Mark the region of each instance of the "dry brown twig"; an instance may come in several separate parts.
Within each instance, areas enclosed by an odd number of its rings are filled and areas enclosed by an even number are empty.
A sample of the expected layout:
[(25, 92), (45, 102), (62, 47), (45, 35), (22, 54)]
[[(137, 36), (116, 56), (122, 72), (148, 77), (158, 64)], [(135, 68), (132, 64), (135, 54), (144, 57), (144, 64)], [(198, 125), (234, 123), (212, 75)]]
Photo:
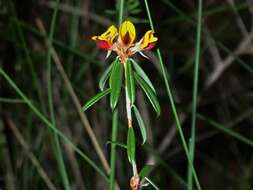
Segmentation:
[(56, 186), (54, 185), (43, 168), (39, 162), (39, 161), (36, 157), (30, 150), (30, 148), (28, 144), (25, 140), (24, 138), (14, 123), (10, 118), (6, 117), (5, 118), (6, 124), (11, 130), (19, 143), (22, 147), (26, 153), (28, 157), (37, 170), (39, 174), (45, 183), (47, 185), (48, 189), (53, 190), (57, 190)]
[[(89, 137), (102, 164), (102, 165), (108, 175), (110, 172), (110, 168), (108, 163), (105, 157), (101, 147), (98, 142), (94, 132), (93, 131), (85, 113), (82, 112), (81, 109), (82, 108), (78, 98), (73, 88), (63, 67), (59, 57), (54, 47), (50, 47), (52, 48), (52, 56), (53, 60), (56, 65), (57, 69), (59, 72), (66, 86), (67, 90), (70, 95), (77, 112), (86, 131)], [(43, 24), (40, 18), (35, 18), (35, 22), (41, 33), (47, 36), (47, 33)], [(49, 45), (48, 40), (47, 38), (46, 41), (47, 46)], [(116, 183), (117, 190), (119, 188), (118, 184)]]
[(234, 52), (230, 53), (225, 59), (220, 61), (216, 64), (215, 65), (214, 63), (215, 67), (213, 71), (208, 78), (206, 82), (206, 88), (210, 88), (218, 79), (224, 72), (224, 71), (230, 67), (236, 58), (238, 56), (245, 53), (250, 54), (252, 54), (253, 53), (253, 49), (252, 45), (253, 45), (252, 41), (253, 37), (253, 30), (252, 28), (250, 32), (248, 32), (244, 23), (240, 16), (236, 10), (234, 0), (227, 0), (228, 4), (234, 8), (234, 12), (236, 17), (236, 20), (238, 27), (242, 34), (243, 38), (243, 39)]
[[(109, 173), (110, 169), (107, 161), (101, 148), (96, 139), (96, 137), (87, 118), (86, 114), (81, 111), (81, 107), (82, 108), (78, 98), (68, 78), (67, 74), (66, 74), (62, 65), (59, 57), (54, 48), (52, 46), (52, 57), (61, 76), (65, 84), (73, 102), (76, 109), (83, 125), (85, 129), (88, 134), (91, 141), (100, 159), (103, 166), (107, 173)], [(44, 26), (41, 20), (42, 19), (36, 18), (35, 22), (36, 22), (38, 29), (39, 27), (40, 32), (47, 36), (47, 34)], [(48, 41), (46, 38), (46, 43), (48, 47)]]
[(76, 180), (76, 185), (78, 189), (82, 190), (86, 190), (83, 180), (81, 177), (80, 169), (79, 169), (77, 160), (75, 156), (75, 154), (73, 150), (73, 148), (72, 148), (66, 144), (65, 145), (64, 144), (67, 154), (70, 161), (71, 169), (72, 167), (73, 174)]
[[(206, 89), (210, 88), (218, 79), (225, 70), (232, 64), (236, 57), (237, 56), (243, 53), (247, 52), (252, 43), (253, 33), (253, 29), (249, 34), (247, 31), (241, 19), (237, 19), (238, 25), (240, 29), (243, 34), (244, 38), (235, 51), (227, 56), (224, 60), (222, 60), (218, 49), (215, 43), (215, 41), (211, 36), (208, 30), (209, 29), (205, 29), (205, 36), (206, 42), (209, 48), (210, 53), (213, 57), (214, 69), (210, 76), (208, 78), (206, 84)], [(158, 147), (160, 147), (158, 149), (159, 153), (163, 153), (168, 147), (171, 144), (172, 140), (176, 134), (177, 130), (176, 131), (174, 124), (170, 131), (169, 130), (165, 137)], [(147, 162), (148, 163), (155, 163), (155, 161), (150, 157)], [(182, 121), (184, 121), (186, 117), (185, 113), (184, 115), (183, 113)], [(155, 59), (153, 58), (151, 62), (156, 63)], [(227, 0), (232, 4), (233, 4), (233, 0)], [(251, 50), (250, 53), (252, 52)]]
[[(92, 145), (93, 145), (98, 156), (106, 173), (109, 174), (110, 172), (110, 168), (108, 163), (102, 150), (102, 149), (97, 140), (97, 138), (93, 130), (92, 129), (87, 117), (86, 114), (81, 111), (82, 107), (78, 98), (73, 88), (63, 67), (59, 57), (54, 47), (50, 47), (48, 48), (52, 48), (52, 57), (57, 69), (59, 72), (61, 77), (67, 88), (67, 90), (70, 95), (77, 112), (86, 131), (91, 141)], [(35, 18), (35, 22), (41, 33), (45, 36), (47, 36), (47, 33), (43, 23), (40, 18)], [(49, 45), (48, 40), (46, 37), (45, 41), (47, 46)], [(116, 181), (116, 189), (120, 189), (118, 184)]]
[(208, 78), (206, 84), (206, 88), (210, 88), (218, 79), (223, 73), (226, 69), (230, 67), (236, 58), (238, 56), (246, 52), (249, 53), (249, 47), (251, 51), (251, 53), (253, 53), (252, 48), (250, 48), (252, 45), (253, 34), (253, 30), (251, 30), (251, 31), (247, 37), (243, 39), (234, 52), (230, 54), (215, 67), (213, 71)]
[[(78, 165), (78, 160), (77, 160), (75, 152), (73, 148), (66, 143), (63, 143), (64, 148), (63, 148), (65, 151), (66, 157), (69, 161), (69, 165), (73, 175), (73, 179), (71, 180), (73, 185), (75, 185), (75, 189), (82, 190), (86, 190), (85, 185), (85, 181), (82, 177), (81, 173), (81, 169)], [(76, 135), (71, 135), (71, 132), (69, 128), (64, 126), (67, 122), (68, 114), (69, 113), (68, 110), (67, 111), (62, 103), (61, 105), (61, 101), (60, 94), (58, 93), (55, 93), (56, 98), (55, 99), (55, 104), (59, 106), (58, 118), (62, 118), (62, 119), (58, 121), (58, 126), (61, 126), (62, 129), (64, 134), (71, 139), (72, 139), (72, 143), (76, 145), (79, 141), (80, 137), (76, 137)], [(79, 132), (78, 133), (79, 135), (83, 135)], [(57, 92), (61, 91), (59, 90), (57, 90)], [(75, 181), (75, 183), (73, 183), (74, 179)]]
[(245, 25), (242, 19), (237, 11), (236, 6), (234, 0), (227, 0), (227, 3), (233, 8), (235, 16), (236, 16), (236, 21), (239, 29), (242, 34), (245, 39), (249, 34)]

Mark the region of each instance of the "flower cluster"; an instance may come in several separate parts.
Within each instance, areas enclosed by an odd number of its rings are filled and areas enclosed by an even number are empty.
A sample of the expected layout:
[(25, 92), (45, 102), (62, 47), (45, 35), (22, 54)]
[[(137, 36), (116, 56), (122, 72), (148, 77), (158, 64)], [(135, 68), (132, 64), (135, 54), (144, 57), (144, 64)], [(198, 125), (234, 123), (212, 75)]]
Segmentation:
[(124, 21), (119, 28), (119, 30), (113, 25), (108, 28), (106, 32), (105, 32), (99, 36), (93, 36), (92, 39), (96, 41), (97, 46), (101, 49), (107, 50), (108, 52), (106, 58), (110, 55), (112, 51), (115, 51), (119, 57), (122, 63), (125, 63), (128, 59), (131, 56), (137, 52), (141, 54), (142, 56), (147, 57), (141, 52), (143, 51), (152, 49), (155, 45), (158, 39), (158, 38), (154, 36), (154, 32), (151, 30), (147, 31), (144, 35), (139, 42), (135, 43), (134, 42), (136, 36), (136, 32), (135, 27), (131, 21)]

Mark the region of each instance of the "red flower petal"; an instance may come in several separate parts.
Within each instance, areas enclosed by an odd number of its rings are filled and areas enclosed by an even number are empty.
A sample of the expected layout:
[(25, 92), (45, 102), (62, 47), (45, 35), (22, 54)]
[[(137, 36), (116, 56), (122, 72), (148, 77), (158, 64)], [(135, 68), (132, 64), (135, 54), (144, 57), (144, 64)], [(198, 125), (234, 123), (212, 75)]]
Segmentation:
[(144, 48), (144, 50), (149, 50), (155, 47), (156, 43), (155, 42), (153, 43), (149, 43), (147, 47)]
[(111, 46), (107, 41), (103, 40), (96, 39), (96, 43), (97, 47), (100, 47), (98, 48), (108, 50)]

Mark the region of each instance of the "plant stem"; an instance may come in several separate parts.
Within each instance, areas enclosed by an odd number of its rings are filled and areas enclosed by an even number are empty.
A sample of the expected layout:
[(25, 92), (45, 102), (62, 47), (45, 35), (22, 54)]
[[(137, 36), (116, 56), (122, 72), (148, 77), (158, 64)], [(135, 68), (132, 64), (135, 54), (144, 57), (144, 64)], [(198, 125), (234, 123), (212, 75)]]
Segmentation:
[(138, 176), (138, 172), (136, 164), (136, 162), (133, 162), (132, 164), (133, 172), (133, 176)]
[[(157, 54), (160, 64), (164, 80), (167, 93), (168, 94), (172, 110), (176, 122), (176, 126), (178, 130), (183, 146), (187, 159), (188, 162), (192, 170), (194, 179), (198, 190), (201, 190), (201, 187), (195, 170), (192, 163), (189, 152), (183, 132), (179, 119), (175, 104), (173, 96), (173, 94), (169, 85), (168, 79), (166, 74), (166, 70), (164, 66), (163, 62), (159, 48), (157, 48)], [(149, 8), (147, 0), (144, 0), (146, 9), (148, 16), (149, 21), (151, 29), (155, 32), (152, 19)]]
[[(126, 85), (125, 83), (125, 89), (126, 105), (127, 116), (128, 124), (128, 128), (131, 128), (132, 126), (132, 120), (131, 105), (130, 99), (128, 95), (127, 83)], [(133, 174), (133, 176), (138, 176), (138, 173), (136, 163), (134, 160), (131, 164), (132, 164)], [(125, 78), (126, 80), (126, 62), (124, 65)]]
[[(116, 144), (115, 144), (117, 140), (117, 136), (118, 120), (118, 114), (117, 107), (114, 111), (113, 109), (112, 126), (111, 145), (110, 162), (109, 187), (110, 190), (114, 190), (115, 188), (115, 177), (116, 159)], [(120, 6), (118, 18), (119, 25), (121, 24), (123, 17), (124, 0), (120, 0)], [(116, 187), (118, 189), (119, 189), (117, 184)]]
[(119, 13), (119, 20), (118, 18), (119, 25), (122, 23), (124, 10), (124, 0), (120, 0)]
[[(128, 128), (131, 128), (132, 126), (132, 118), (131, 109), (131, 105), (130, 100), (128, 94), (127, 86), (125, 86), (125, 90), (126, 104), (127, 118), (128, 124)], [(126, 69), (125, 70), (126, 72)]]
[(110, 190), (114, 190), (115, 188), (115, 175), (116, 159), (116, 148), (117, 136), (118, 120), (118, 111), (116, 108), (113, 112), (112, 123), (112, 130), (111, 145), (110, 162), (110, 168), (111, 166), (110, 175), (109, 188)]
[[(202, 22), (202, 0), (199, 0), (198, 3), (198, 19), (196, 37), (196, 51), (194, 68), (194, 72), (193, 91), (192, 108), (192, 112), (191, 131), (191, 137), (189, 141), (189, 150), (192, 163), (194, 166), (194, 157), (195, 147), (196, 127), (196, 118), (197, 104), (198, 86), (199, 66), (200, 58), (201, 42)], [(193, 186), (192, 179), (192, 170), (190, 166), (188, 166), (188, 190), (192, 190)]]
[[(47, 70), (48, 84), (48, 102), (50, 114), (50, 118), (53, 126), (56, 128), (56, 123), (54, 111), (53, 102), (52, 83), (51, 75), (52, 73), (51, 69), (52, 63), (51, 65), (52, 55), (52, 44), (55, 28), (57, 13), (59, 4), (59, 0), (57, 0), (57, 5), (54, 10), (51, 23), (49, 35), (48, 40), (48, 47), (47, 62), (48, 72)], [(54, 147), (53, 146), (55, 156), (56, 158), (59, 172), (62, 179), (63, 186), (65, 190), (70, 190), (70, 186), (65, 166), (60, 144), (59, 139), (56, 133), (51, 131), (50, 132), (51, 136)]]

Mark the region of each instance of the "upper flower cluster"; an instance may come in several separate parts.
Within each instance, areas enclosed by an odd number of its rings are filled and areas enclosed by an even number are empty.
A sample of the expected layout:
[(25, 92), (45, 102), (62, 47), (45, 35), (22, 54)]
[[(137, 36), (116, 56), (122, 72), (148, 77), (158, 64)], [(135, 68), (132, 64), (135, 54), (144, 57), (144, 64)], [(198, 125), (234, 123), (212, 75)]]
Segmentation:
[(123, 63), (125, 63), (129, 57), (138, 52), (145, 57), (146, 57), (141, 51), (149, 50), (150, 49), (154, 47), (156, 42), (157, 42), (158, 38), (154, 36), (154, 32), (151, 30), (147, 31), (144, 35), (139, 42), (135, 43), (134, 42), (136, 36), (136, 32), (135, 27), (131, 21), (124, 21), (119, 28), (119, 30), (113, 25), (108, 28), (106, 32), (105, 32), (99, 36), (93, 36), (92, 39), (96, 41), (97, 46), (102, 49), (104, 49), (108, 51), (107, 58), (113, 50), (114, 51), (118, 54), (118, 55), (120, 59)]

